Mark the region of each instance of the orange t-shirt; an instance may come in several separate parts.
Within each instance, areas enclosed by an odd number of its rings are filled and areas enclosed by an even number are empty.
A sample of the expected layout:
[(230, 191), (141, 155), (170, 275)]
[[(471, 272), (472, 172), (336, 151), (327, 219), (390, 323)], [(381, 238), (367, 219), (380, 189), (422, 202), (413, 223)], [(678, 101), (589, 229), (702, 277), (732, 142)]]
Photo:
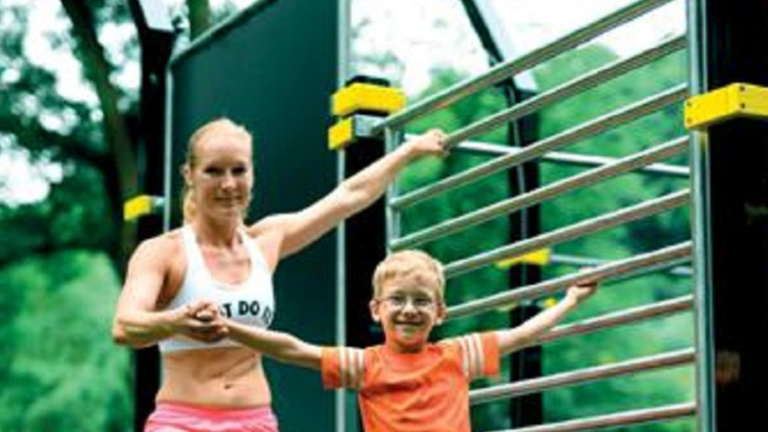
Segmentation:
[(365, 432), (470, 432), (469, 405), (469, 382), (475, 378), (498, 374), (500, 362), (497, 337), (494, 331), (449, 339), (428, 346), (420, 353), (396, 353), (381, 345), (364, 349), (323, 347), (321, 370), (324, 387), (329, 388), (347, 388), (360, 391), (358, 396)]

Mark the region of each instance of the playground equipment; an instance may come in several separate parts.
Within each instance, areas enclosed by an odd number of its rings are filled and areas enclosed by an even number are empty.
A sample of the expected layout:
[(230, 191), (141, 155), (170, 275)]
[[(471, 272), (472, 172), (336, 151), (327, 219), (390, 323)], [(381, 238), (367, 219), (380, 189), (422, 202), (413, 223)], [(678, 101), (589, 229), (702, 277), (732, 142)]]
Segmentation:
[[(539, 346), (515, 355), (508, 383), (472, 390), (472, 405), (504, 401), (509, 404), (510, 430), (523, 432), (578, 431), (688, 418), (702, 432), (735, 430), (744, 423), (759, 431), (768, 427), (760, 412), (768, 403), (768, 376), (761, 371), (768, 362), (768, 345), (751, 335), (767, 328), (768, 287), (768, 210), (768, 109), (764, 102), (768, 65), (768, 5), (720, 0), (689, 0), (687, 33), (672, 36), (647, 49), (540, 92), (520, 91), (513, 78), (670, 2), (666, 0), (638, 0), (533, 51), (514, 58), (502, 43), (501, 30), (489, 21), (490, 1), (466, 0), (462, 2), (494, 65), (488, 70), (379, 120), (369, 120), (344, 130), (345, 138), (357, 130), (385, 139), (386, 147), (335, 145), (346, 150), (334, 154), (325, 149), (326, 129), (331, 126), (328, 98), (347, 83), (347, 1), (260, 1), (159, 65), (168, 81), (163, 187), (165, 228), (179, 223), (178, 180), (173, 171), (180, 165), (186, 138), (197, 125), (214, 116), (229, 116), (255, 131), (258, 177), (264, 179), (251, 216), (298, 208), (333, 187), (338, 180), (400, 144), (410, 123), (493, 85), (505, 90), (509, 107), (450, 133), (447, 142), (453, 153), (486, 154), (487, 161), (418, 189), (403, 192), (394, 184), (384, 202), (350, 221), (335, 239), (327, 238), (280, 269), (276, 282), (291, 298), (280, 303), (277, 324), (310, 340), (365, 345), (376, 341), (375, 329), (357, 323), (367, 318), (368, 282), (374, 264), (389, 250), (424, 247), (498, 218), (509, 218), (510, 241), (497, 247), (467, 252), (445, 263), (450, 283), (503, 261), (544, 254), (539, 263), (591, 267), (583, 273), (547, 274), (529, 261), (509, 268), (508, 283), (494, 293), (449, 306), (451, 321), (513, 304), (510, 326), (537, 310), (537, 301), (563, 289), (579, 277), (592, 276), (607, 284), (658, 272), (670, 272), (691, 280), (691, 291), (671, 299), (618, 310), (553, 329), (547, 342), (688, 311), (695, 316), (696, 334), (691, 346), (544, 376)], [(671, 367), (687, 367), (692, 372), (696, 398), (663, 404), (636, 400), (641, 408), (545, 423), (542, 393), (600, 379), (639, 374)], [(549, 136), (536, 135), (537, 112), (667, 57), (687, 50), (690, 77), (655, 94)], [(541, 230), (542, 206), (565, 194), (632, 172), (690, 179), (688, 186), (549, 231)], [(284, 429), (357, 431), (354, 397), (346, 393), (326, 394), (309, 374), (277, 366), (268, 372), (276, 391), (275, 407)], [(691, 238), (617, 259), (559, 254), (556, 246), (677, 209), (691, 209)], [(559, 152), (567, 146), (670, 107), (682, 107), (688, 98), (686, 120), (679, 119), (678, 135), (631, 155), (615, 158)], [(491, 175), (508, 171), (510, 196), (431, 226), (405, 232), (402, 221), (408, 209)], [(577, 164), (591, 169), (554, 182), (539, 184), (539, 163)], [(508, 126), (509, 146), (470, 141), (485, 132)], [(734, 88), (741, 97), (735, 107), (725, 97), (705, 93), (722, 88)], [(690, 151), (691, 169), (662, 161)], [(312, 303), (297, 301), (303, 290), (312, 290)], [(334, 328), (328, 324), (329, 310), (338, 317)], [(152, 357), (139, 362), (139, 367), (152, 368)], [(333, 114), (348, 117), (350, 109)]]

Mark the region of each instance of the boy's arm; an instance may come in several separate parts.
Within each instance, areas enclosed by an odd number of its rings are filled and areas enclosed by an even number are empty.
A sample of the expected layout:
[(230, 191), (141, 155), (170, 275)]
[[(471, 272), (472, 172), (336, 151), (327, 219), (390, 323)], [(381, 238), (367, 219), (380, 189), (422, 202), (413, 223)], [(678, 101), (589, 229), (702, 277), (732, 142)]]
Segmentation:
[(321, 347), (307, 343), (287, 333), (280, 332), (244, 325), (231, 320), (226, 320), (230, 338), (248, 347), (259, 351), (268, 356), (280, 361), (303, 367), (320, 370), (321, 365)]
[(596, 288), (596, 282), (591, 282), (588, 284), (576, 285), (569, 288), (565, 297), (554, 306), (543, 311), (516, 327), (508, 329), (497, 331), (500, 355), (504, 355), (536, 343), (540, 336), (542, 335), (556, 324), (571, 311), (587, 298), (592, 295)]

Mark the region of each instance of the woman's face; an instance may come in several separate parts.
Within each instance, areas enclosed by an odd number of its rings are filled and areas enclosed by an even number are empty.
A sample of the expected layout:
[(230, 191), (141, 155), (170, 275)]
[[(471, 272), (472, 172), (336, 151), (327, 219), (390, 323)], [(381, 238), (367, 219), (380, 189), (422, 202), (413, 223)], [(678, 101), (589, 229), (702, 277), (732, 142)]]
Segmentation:
[(242, 134), (226, 133), (212, 133), (196, 144), (194, 149), (195, 155), (195, 166), (186, 170), (186, 179), (193, 195), (198, 211), (216, 218), (235, 218), (240, 221), (247, 211), (250, 200), (251, 189), (254, 181), (252, 158), (252, 146), (250, 140)]

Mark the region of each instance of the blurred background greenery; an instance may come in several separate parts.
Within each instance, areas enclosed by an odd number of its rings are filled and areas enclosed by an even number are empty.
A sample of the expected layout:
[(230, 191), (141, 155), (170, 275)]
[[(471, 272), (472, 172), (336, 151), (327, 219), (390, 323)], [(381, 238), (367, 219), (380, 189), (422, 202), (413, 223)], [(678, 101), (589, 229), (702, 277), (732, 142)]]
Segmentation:
[[(137, 126), (138, 89), (129, 77), (137, 71), (139, 49), (126, 3), (121, 0), (63, 0), (59, 2), (3, 1), (0, 5), (0, 154), (15, 168), (0, 175), (0, 369), (0, 431), (130, 431), (133, 401), (130, 351), (111, 344), (110, 322), (124, 267), (124, 256), (131, 249), (130, 231), (121, 224), (123, 199), (137, 191), (136, 146), (130, 137)], [(693, 316), (684, 314), (545, 344), (544, 373), (572, 370), (690, 346), (693, 339)], [(692, 366), (607, 380), (546, 393), (545, 418), (550, 421), (691, 400), (694, 395)], [(686, 80), (685, 55), (675, 55), (540, 112), (540, 136), (547, 136)], [(686, 179), (632, 173), (552, 200), (542, 207), (543, 232), (685, 187)], [(679, 209), (557, 246), (557, 253), (605, 259), (623, 258), (690, 238), (688, 209)], [(680, 109), (674, 107), (568, 147), (569, 152), (616, 157), (632, 153), (683, 134)], [(691, 293), (690, 278), (661, 272), (606, 286), (572, 318), (576, 319)], [(503, 173), (415, 206), (404, 214), (404, 233), (413, 231), (507, 197), (507, 179)], [(590, 45), (559, 57), (533, 71), (538, 90), (545, 90), (616, 58), (616, 54), (602, 45)], [(508, 235), (503, 217), (425, 246), (445, 262), (503, 244)], [(505, 107), (503, 96), (491, 89), (411, 125), (410, 133), (438, 126), (450, 132)], [(423, 161), (409, 168), (400, 180), (406, 191), (483, 162), (487, 157), (456, 152), (448, 159)], [(507, 274), (492, 267), (450, 282), (447, 302), (454, 304), (504, 289)], [(213, 11), (207, 0), (189, 0), (181, 13), (188, 20), (191, 39), (236, 10), (228, 3)], [(507, 322), (509, 310), (500, 310), (445, 325), (442, 336), (480, 328), (494, 328)], [(503, 404), (495, 403), (473, 408), (473, 420), (478, 430), (498, 429), (510, 425)], [(357, 69), (402, 71), (397, 52), (356, 52)], [(413, 101), (467, 78), (465, 72), (442, 67), (431, 71), (431, 86), (409, 97)], [(42, 33), (44, 41), (30, 39), (32, 9), (42, 5), (56, 9), (54, 25)], [(45, 42), (52, 52), (65, 51), (74, 54), (74, 67), (40, 62), (32, 45)], [(628, 431), (693, 431), (693, 420), (678, 421), (615, 429)], [(542, 185), (586, 168), (542, 163)], [(71, 71), (83, 89), (75, 93), (65, 90), (61, 70)], [(572, 266), (545, 266), (544, 279), (575, 271)], [(484, 141), (504, 143), (506, 137), (501, 129), (479, 138)], [(667, 162), (687, 165), (687, 154)], [(397, 73), (386, 76), (397, 84)], [(19, 181), (29, 186), (18, 192)]]

